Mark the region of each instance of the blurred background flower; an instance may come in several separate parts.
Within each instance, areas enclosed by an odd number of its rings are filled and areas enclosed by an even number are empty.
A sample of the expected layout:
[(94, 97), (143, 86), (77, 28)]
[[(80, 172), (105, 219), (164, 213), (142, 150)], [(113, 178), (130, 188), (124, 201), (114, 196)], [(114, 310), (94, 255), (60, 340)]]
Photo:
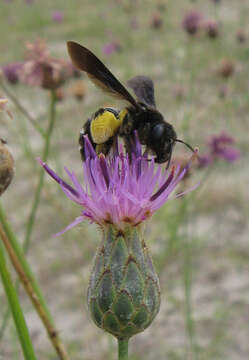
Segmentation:
[(198, 160), (199, 158), (199, 166), (201, 167), (205, 167), (211, 164), (216, 160), (221, 159), (231, 163), (234, 162), (239, 159), (240, 155), (240, 151), (234, 146), (235, 142), (235, 138), (231, 136), (225, 132), (221, 132), (220, 134), (216, 135), (214, 135), (209, 139), (208, 144), (208, 151), (202, 155), (199, 155)]
[(182, 26), (185, 31), (190, 35), (195, 35), (200, 30), (203, 19), (203, 17), (202, 13), (196, 10), (189, 10), (184, 16), (182, 22)]
[(12, 84), (17, 84), (19, 81), (19, 75), (22, 70), (23, 66), (24, 63), (20, 62), (16, 62), (14, 63), (10, 63), (3, 66), (2, 67), (3, 74), (7, 81)]
[(218, 69), (218, 74), (222, 77), (226, 79), (231, 77), (233, 74), (235, 70), (235, 65), (234, 61), (233, 61), (229, 59), (223, 59)]
[(150, 26), (155, 29), (160, 29), (162, 27), (163, 23), (163, 19), (159, 11), (154, 12), (151, 16), (150, 21)]
[(213, 20), (209, 20), (205, 22), (203, 26), (205, 30), (208, 37), (212, 38), (216, 38), (219, 34), (219, 26), (217, 22)]
[(103, 46), (102, 51), (104, 55), (109, 56), (113, 54), (114, 53), (122, 51), (122, 48), (119, 42), (117, 41), (112, 41), (108, 43), (107, 43)]
[(53, 10), (52, 16), (52, 20), (57, 23), (62, 23), (64, 19), (64, 14), (63, 12), (59, 10), (55, 10), (54, 12)]

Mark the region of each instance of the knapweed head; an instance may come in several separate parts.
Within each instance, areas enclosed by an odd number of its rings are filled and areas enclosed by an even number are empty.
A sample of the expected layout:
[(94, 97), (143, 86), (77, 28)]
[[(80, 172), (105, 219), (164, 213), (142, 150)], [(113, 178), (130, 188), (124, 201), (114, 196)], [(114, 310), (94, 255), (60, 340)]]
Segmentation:
[(221, 134), (214, 135), (209, 139), (208, 144), (208, 151), (204, 154), (198, 156), (199, 166), (200, 168), (206, 167), (213, 163), (216, 160), (221, 159), (231, 163), (239, 159), (240, 155), (240, 151), (235, 147), (234, 148), (235, 139), (231, 136), (224, 132), (219, 133)]
[(226, 79), (232, 76), (235, 70), (235, 64), (232, 60), (228, 59), (223, 59), (218, 69), (218, 74), (225, 79)]
[(182, 26), (185, 31), (190, 35), (195, 35), (200, 29), (203, 18), (202, 14), (199, 11), (195, 10), (191, 10), (184, 15), (182, 22)]
[(40, 161), (41, 164), (47, 172), (54, 180), (58, 182), (65, 194), (82, 208), (80, 216), (70, 225), (63, 231), (65, 231), (86, 219), (99, 225), (103, 228), (111, 224), (117, 229), (122, 231), (128, 226), (136, 227), (144, 221), (152, 216), (156, 210), (160, 208), (168, 199), (170, 195), (184, 176), (188, 169), (194, 157), (192, 157), (185, 168), (181, 170), (179, 166), (174, 166), (170, 169), (166, 169), (166, 165), (157, 165), (153, 158), (148, 160), (148, 155), (143, 155), (140, 143), (137, 138), (134, 144), (134, 150), (131, 156), (125, 153), (121, 145), (117, 149), (113, 156), (106, 157), (102, 154), (98, 156), (86, 136), (85, 139), (85, 148), (86, 160), (82, 163), (84, 178), (84, 184), (81, 184), (74, 172), (70, 172), (66, 167), (65, 170), (72, 184), (71, 186), (63, 180), (44, 163)]
[(166, 165), (159, 165), (142, 153), (141, 146), (136, 135), (130, 155), (125, 153), (122, 146), (117, 143), (112, 155), (104, 156), (103, 154), (97, 155), (86, 135), (84, 141), (85, 160), (83, 164), (84, 184), (80, 183), (74, 173), (65, 169), (73, 185), (69, 185), (40, 160), (40, 163), (52, 178), (59, 183), (62, 189), (67, 196), (82, 207), (80, 216), (69, 226), (64, 231), (86, 219), (97, 224), (102, 228), (103, 238), (95, 257), (94, 264), (90, 278), (87, 297), (90, 314), (95, 324), (102, 329), (110, 333), (120, 340), (127, 340), (134, 335), (145, 330), (152, 322), (160, 309), (160, 292), (159, 281), (139, 225), (152, 216), (153, 213), (167, 201), (169, 196), (186, 173), (193, 158), (187, 164), (182, 170), (179, 165), (168, 170)]
[(243, 29), (239, 29), (236, 34), (236, 38), (238, 42), (242, 44), (243, 42), (244, 44), (247, 38), (247, 36), (244, 30)]
[(2, 68), (2, 72), (4, 76), (9, 83), (13, 85), (18, 83), (19, 81), (19, 75), (22, 70), (23, 64), (22, 62), (13, 62), (15, 63), (10, 63), (3, 66)]
[(235, 139), (231, 136), (224, 132), (223, 132), (218, 135), (213, 135), (215, 136), (211, 137), (208, 143), (210, 149), (210, 153), (215, 157), (217, 158), (221, 158), (229, 162), (233, 162), (239, 158), (240, 154), (239, 150), (233, 146), (235, 142)]
[(64, 19), (64, 14), (63, 12), (59, 10), (55, 10), (54, 12), (53, 10), (52, 16), (52, 20), (56, 23), (62, 23)]
[(163, 23), (163, 19), (160, 12), (158, 11), (154, 12), (151, 16), (150, 21), (150, 26), (155, 29), (160, 29), (162, 27)]
[(74, 70), (70, 63), (63, 59), (59, 59), (52, 57), (49, 53), (46, 43), (43, 39), (39, 39), (34, 42), (26, 44), (26, 60), (23, 64), (22, 70), (19, 76), (20, 81), (28, 85), (33, 86), (37, 86), (46, 89), (55, 89), (61, 85), (69, 78), (73, 76)]
[(115, 40), (116, 41), (113, 41), (109, 42), (104, 45), (102, 50), (103, 54), (109, 56), (113, 54), (114, 53), (116, 53), (122, 51), (122, 48), (119, 42)]
[(206, 33), (208, 37), (213, 39), (217, 37), (218, 37), (219, 33), (219, 26), (217, 22), (213, 20), (207, 20), (204, 24), (203, 26)]

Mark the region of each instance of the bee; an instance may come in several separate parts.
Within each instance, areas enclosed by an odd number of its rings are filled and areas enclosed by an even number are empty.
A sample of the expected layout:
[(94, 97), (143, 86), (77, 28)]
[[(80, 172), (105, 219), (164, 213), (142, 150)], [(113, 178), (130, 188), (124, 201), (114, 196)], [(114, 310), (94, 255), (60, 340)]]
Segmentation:
[(169, 166), (172, 155), (173, 148), (176, 142), (180, 142), (186, 145), (194, 153), (194, 149), (188, 144), (178, 138), (172, 125), (165, 121), (163, 115), (157, 110), (154, 93), (154, 86), (152, 80), (146, 76), (137, 76), (128, 81), (128, 85), (135, 93), (137, 101), (103, 63), (88, 49), (75, 42), (69, 41), (67, 44), (70, 57), (74, 66), (78, 69), (85, 72), (92, 81), (101, 89), (113, 96), (126, 101), (130, 104), (123, 109), (119, 110), (109, 107), (101, 108), (92, 115), (86, 122), (80, 132), (79, 140), (81, 157), (83, 161), (85, 160), (84, 147), (84, 135), (87, 135), (97, 154), (103, 153), (107, 155), (113, 146), (117, 136), (123, 138), (128, 153), (131, 153), (132, 145), (134, 142), (136, 132), (141, 144), (145, 146), (146, 150), (155, 156), (155, 162), (160, 163), (168, 162), (166, 166)]

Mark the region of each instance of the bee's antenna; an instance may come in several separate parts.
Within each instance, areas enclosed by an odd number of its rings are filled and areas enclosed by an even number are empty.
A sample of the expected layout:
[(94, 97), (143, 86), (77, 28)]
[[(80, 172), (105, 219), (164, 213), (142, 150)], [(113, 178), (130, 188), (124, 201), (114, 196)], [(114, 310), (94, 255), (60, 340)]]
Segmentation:
[(192, 148), (194, 147), (192, 147), (187, 143), (182, 140), (178, 139), (177, 139), (174, 141), (182, 143), (188, 147), (192, 152), (194, 152), (196, 151)]
[(170, 153), (167, 165), (166, 169), (167, 171), (170, 165), (173, 151), (173, 146), (172, 144), (170, 151)]

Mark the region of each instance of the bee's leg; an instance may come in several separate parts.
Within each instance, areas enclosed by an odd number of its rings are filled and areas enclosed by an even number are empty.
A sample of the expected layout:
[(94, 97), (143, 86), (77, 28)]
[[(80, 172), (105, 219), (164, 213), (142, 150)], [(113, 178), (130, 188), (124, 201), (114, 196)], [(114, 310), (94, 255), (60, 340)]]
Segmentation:
[(113, 145), (114, 137), (111, 138), (107, 141), (105, 143), (99, 144), (96, 145), (96, 154), (98, 155), (102, 153), (102, 154), (107, 155), (109, 154), (110, 150), (111, 149)]
[(91, 143), (94, 149), (96, 149), (96, 145), (93, 141), (91, 135), (90, 129), (90, 125), (91, 119), (88, 119), (81, 130), (80, 129), (79, 141), (78, 139), (79, 144), (79, 148), (82, 160), (83, 161), (85, 161), (85, 155), (84, 144), (85, 146), (84, 136), (87, 135), (89, 140)]
[(129, 136), (134, 130), (134, 122), (129, 113), (127, 113), (127, 114), (124, 118), (122, 124), (120, 126), (119, 131), (119, 135), (122, 137)]
[(134, 151), (135, 138), (134, 133), (129, 134), (131, 135), (125, 136), (123, 137), (126, 151), (128, 153), (130, 160), (131, 158), (131, 156)]
[(134, 127), (134, 121), (132, 117), (129, 112), (125, 115), (125, 116), (119, 129), (119, 136), (123, 138), (126, 150), (130, 157), (132, 153), (132, 152), (134, 148), (135, 139), (134, 132), (135, 128)]

